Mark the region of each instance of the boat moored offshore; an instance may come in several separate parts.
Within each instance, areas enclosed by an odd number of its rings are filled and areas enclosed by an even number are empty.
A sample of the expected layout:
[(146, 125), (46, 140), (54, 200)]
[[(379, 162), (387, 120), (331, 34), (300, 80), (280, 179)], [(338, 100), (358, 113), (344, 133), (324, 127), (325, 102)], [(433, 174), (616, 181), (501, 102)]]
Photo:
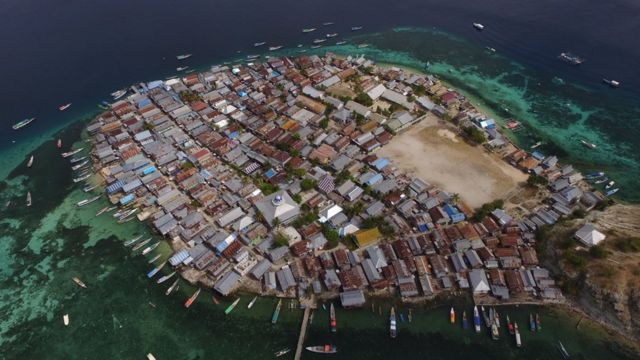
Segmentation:
[(29, 159), (27, 165), (28, 169), (29, 168), (33, 165), (34, 160), (34, 156), (32, 155)]
[(197, 298), (201, 291), (201, 290), (199, 287), (192, 295), (192, 296), (187, 299), (184, 304), (185, 308), (189, 308)]
[(80, 279), (77, 277), (73, 277), (72, 280), (80, 287), (86, 289), (87, 287), (85, 283)]
[(234, 302), (225, 309), (225, 314), (227, 315), (231, 312), (232, 312), (235, 307), (236, 307), (240, 300), (240, 298), (237, 298)]
[(160, 245), (160, 242), (157, 242), (153, 244), (146, 248), (142, 251), (142, 255), (145, 255), (149, 253), (155, 249)]
[(616, 88), (620, 86), (620, 84), (619, 82), (615, 80), (603, 79), (603, 82), (613, 88)]
[(481, 331), (481, 322), (477, 306), (474, 306), (473, 319), (475, 332), (478, 333), (482, 332)]
[(101, 197), (101, 195), (97, 195), (97, 196), (87, 199), (82, 200), (77, 203), (77, 206), (80, 207), (84, 206), (96, 201), (97, 200)]
[(596, 149), (597, 145), (586, 141), (587, 140), (581, 139), (580, 138), (580, 142), (586, 147), (592, 149)]
[[(175, 271), (158, 279), (157, 283), (160, 284), (173, 277), (176, 273)], [(177, 280), (176, 281), (177, 283)]]
[(280, 310), (281, 309), (282, 299), (279, 299), (271, 319), (272, 324), (276, 324), (277, 322)]
[(258, 298), (258, 296), (255, 296), (249, 303), (247, 306), (248, 309), (251, 309), (257, 300)]
[(17, 130), (24, 127), (28, 125), (32, 122), (36, 120), (35, 116), (34, 118), (28, 118), (21, 121), (13, 125), (12, 124), (12, 129), (15, 130)]
[(176, 56), (177, 60), (184, 60), (189, 58), (193, 55), (191, 54), (181, 54)]
[(455, 311), (453, 307), (451, 307), (450, 312), (450, 323), (455, 323)]
[(337, 324), (335, 312), (335, 308), (333, 303), (331, 303), (330, 308), (330, 325), (331, 331), (332, 333), (336, 333), (337, 329)]
[(576, 66), (582, 64), (585, 60), (582, 58), (570, 52), (564, 52), (559, 55), (560, 59), (572, 65)]
[(484, 25), (480, 23), (473, 23), (473, 27), (480, 31), (482, 31), (484, 29)]
[(67, 152), (62, 153), (61, 156), (64, 158), (66, 158), (74, 155), (78, 153), (84, 149), (82, 148), (78, 148), (78, 149)]
[(301, 32), (305, 33), (309, 33), (318, 30), (315, 28), (306, 28), (301, 30), (303, 31)]
[(316, 353), (321, 353), (328, 354), (337, 353), (337, 348), (336, 346), (327, 344), (327, 345), (312, 346), (306, 347), (306, 350)]
[(515, 323), (514, 324), (514, 330), (516, 345), (517, 347), (521, 347), (522, 343), (521, 344), (521, 339), (519, 330), (517, 322)]
[(73, 103), (68, 103), (63, 105), (62, 105), (57, 108), (61, 111), (63, 111), (69, 108), (72, 104)]
[(254, 42), (254, 47), (258, 47), (262, 46), (266, 44), (266, 42), (256, 42), (255, 44)]
[(167, 296), (171, 294), (174, 290), (178, 284), (179, 280), (180, 279), (176, 279), (169, 288), (165, 291), (165, 295)]

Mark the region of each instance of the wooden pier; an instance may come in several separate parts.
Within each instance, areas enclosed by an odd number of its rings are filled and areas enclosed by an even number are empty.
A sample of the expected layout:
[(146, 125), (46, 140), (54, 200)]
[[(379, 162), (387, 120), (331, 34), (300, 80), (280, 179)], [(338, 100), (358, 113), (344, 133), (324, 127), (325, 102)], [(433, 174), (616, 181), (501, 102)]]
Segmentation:
[(306, 307), (304, 313), (299, 337), (294, 358), (294, 360), (300, 360), (302, 354), (304, 341), (308, 324), (309, 317), (310, 315), (311, 309), (310, 307)]

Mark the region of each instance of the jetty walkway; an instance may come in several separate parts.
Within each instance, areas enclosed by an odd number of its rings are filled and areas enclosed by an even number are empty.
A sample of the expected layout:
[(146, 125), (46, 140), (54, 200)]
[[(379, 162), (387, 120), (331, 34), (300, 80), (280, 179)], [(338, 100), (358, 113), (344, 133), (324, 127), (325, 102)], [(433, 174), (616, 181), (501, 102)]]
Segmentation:
[(303, 345), (306, 333), (309, 318), (311, 310), (311, 308), (310, 307), (306, 307), (304, 313), (300, 333), (294, 358), (294, 360), (300, 360), (303, 349)]

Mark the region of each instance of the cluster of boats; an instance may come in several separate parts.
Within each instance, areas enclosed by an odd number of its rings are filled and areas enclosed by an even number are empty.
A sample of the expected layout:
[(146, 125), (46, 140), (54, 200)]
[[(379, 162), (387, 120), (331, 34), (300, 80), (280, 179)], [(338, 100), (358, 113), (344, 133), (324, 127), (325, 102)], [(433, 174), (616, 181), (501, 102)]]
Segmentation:
[(605, 196), (609, 197), (615, 194), (620, 191), (620, 187), (614, 187), (616, 183), (615, 181), (609, 179), (604, 172), (594, 172), (586, 175), (585, 178), (587, 181), (597, 185), (605, 184), (604, 186), (605, 192)]
[[(340, 33), (334, 32), (332, 33), (326, 33), (324, 38), (317, 38), (312, 41), (311, 49), (315, 49), (318, 48), (329, 39), (337, 37)], [(268, 51), (276, 51), (285, 47), (282, 45), (276, 45), (268, 47)], [(302, 33), (306, 33), (305, 34), (314, 32), (319, 29), (313, 27), (311, 28), (306, 28), (302, 29)], [(254, 47), (262, 47), (268, 43), (265, 41), (260, 41), (253, 44)], [(245, 57), (249, 60), (254, 60), (260, 57), (260, 55), (248, 55)], [(358, 31), (364, 28), (362, 26), (353, 26), (350, 31)], [(336, 45), (343, 45), (347, 43), (347, 42), (343, 40), (336, 42)], [(326, 22), (321, 25), (326, 26), (330, 26), (335, 24), (332, 22)], [(301, 48), (305, 45), (302, 44), (298, 44), (296, 47)], [(304, 52), (307, 50), (300, 50), (300, 52)], [(359, 47), (365, 47), (364, 45)]]

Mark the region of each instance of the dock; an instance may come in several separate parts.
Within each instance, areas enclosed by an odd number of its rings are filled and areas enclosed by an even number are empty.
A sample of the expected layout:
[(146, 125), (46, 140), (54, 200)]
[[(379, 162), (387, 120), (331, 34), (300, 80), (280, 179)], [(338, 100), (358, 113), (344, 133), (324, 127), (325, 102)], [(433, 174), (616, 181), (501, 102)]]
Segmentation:
[(300, 360), (303, 349), (303, 345), (306, 333), (309, 318), (311, 310), (311, 308), (310, 307), (306, 307), (304, 313), (299, 337), (298, 341), (294, 358), (294, 360)]

